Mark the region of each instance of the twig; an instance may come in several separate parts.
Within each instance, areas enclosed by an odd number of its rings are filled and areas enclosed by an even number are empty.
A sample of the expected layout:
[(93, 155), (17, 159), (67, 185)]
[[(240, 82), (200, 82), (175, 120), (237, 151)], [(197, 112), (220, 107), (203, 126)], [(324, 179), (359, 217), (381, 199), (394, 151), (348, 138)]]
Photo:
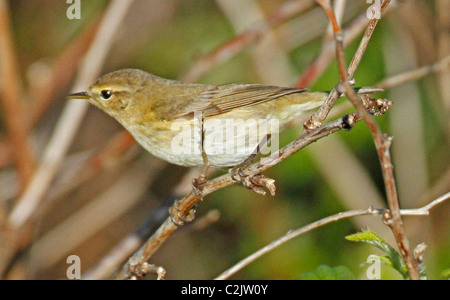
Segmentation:
[[(362, 60), (364, 54), (375, 29), (377, 25), (379, 20), (375, 18), (375, 19), (370, 20), (359, 46), (348, 68), (348, 72), (346, 77), (352, 80), (357, 68)], [(330, 111), (339, 97), (339, 93), (337, 87), (332, 90), (328, 98), (325, 102), (320, 108), (317, 114), (313, 115), (308, 122), (305, 123), (305, 128), (309, 130), (316, 128), (321, 125), (328, 115)], [(384, 0), (380, 6), (380, 14), (383, 14), (387, 9), (390, 1)], [(338, 34), (340, 35), (339, 39), (342, 39), (342, 34)], [(318, 1), (322, 3), (324, 1)]]
[(422, 78), (431, 73), (439, 72), (450, 69), (450, 55), (437, 62), (426, 66), (409, 71), (390, 77), (386, 79), (375, 85), (375, 87), (386, 89), (391, 88), (395, 86), (398, 86), (409, 81), (416, 80)]
[[(351, 86), (347, 76), (341, 31), (336, 21), (332, 11), (328, 4), (320, 0), (316, 0), (323, 8), (333, 23), (333, 27), (335, 35), (337, 56), (340, 76), (341, 80), (341, 85), (349, 99), (357, 109), (363, 118), (369, 129), (375, 142), (382, 170), (388, 203), (390, 209), (389, 213), (384, 215), (385, 222), (391, 229), (393, 233), (401, 254), (406, 264), (410, 278), (416, 281), (420, 279), (418, 265), (410, 248), (401, 217), (398, 197), (390, 154), (391, 138), (383, 135), (377, 124), (358, 98), (356, 93)], [(366, 45), (361, 53), (358, 48), (353, 61), (360, 61), (370, 39), (364, 39)], [(349, 67), (350, 73), (354, 73), (359, 63), (355, 63), (353, 67)], [(390, 0), (386, 0), (380, 5), (386, 7), (390, 2)], [(374, 28), (371, 28), (372, 32)]]
[[(12, 227), (17, 229), (23, 226), (27, 222), (37, 206), (44, 196), (59, 168), (87, 109), (89, 103), (78, 101), (70, 101), (66, 105), (59, 122), (49, 143), (46, 149), (40, 166), (27, 189), (13, 210), (10, 216), (9, 221)], [(133, 0), (112, 1), (99, 27), (98, 33), (84, 60), (73, 88), (74, 91), (85, 89), (97, 76), (104, 62), (118, 30)]]
[(2, 97), (2, 102), (4, 109), (4, 115), (14, 153), (15, 158), (20, 181), (21, 189), (24, 190), (26, 186), (30, 181), (34, 171), (34, 163), (31, 149), (28, 143), (28, 127), (27, 108), (24, 104), (23, 86), (19, 72), (19, 68), (11, 34), (10, 18), (7, 1), (0, 0), (0, 72), (1, 82), (0, 90)]
[(353, 210), (332, 215), (312, 223), (300, 228), (293, 231), (289, 231), (287, 234), (276, 240), (267, 245), (239, 262), (232, 267), (228, 269), (214, 279), (219, 280), (223, 280), (228, 278), (239, 271), (252, 262), (281, 245), (294, 238), (324, 225), (344, 219), (358, 216), (379, 214), (380, 213), (372, 208), (370, 208), (363, 210)]
[(413, 209), (401, 209), (400, 211), (401, 215), (410, 216), (427, 216), (432, 209), (441, 204), (445, 201), (449, 199), (450, 199), (450, 192), (447, 193), (439, 197), (421, 208)]
[[(376, 209), (369, 207), (368, 209), (362, 210), (354, 210), (343, 212), (329, 216), (292, 231), (290, 231), (279, 239), (275, 240), (234, 265), (215, 278), (217, 280), (222, 280), (227, 279), (248, 265), (264, 255), (290, 240), (327, 224), (349, 218), (366, 215), (383, 215), (386, 213), (386, 209)], [(447, 193), (423, 207), (415, 209), (404, 209), (400, 210), (401, 215), (408, 216), (420, 216), (429, 215), (430, 210), (441, 204), (446, 200), (450, 199), (450, 193)]]

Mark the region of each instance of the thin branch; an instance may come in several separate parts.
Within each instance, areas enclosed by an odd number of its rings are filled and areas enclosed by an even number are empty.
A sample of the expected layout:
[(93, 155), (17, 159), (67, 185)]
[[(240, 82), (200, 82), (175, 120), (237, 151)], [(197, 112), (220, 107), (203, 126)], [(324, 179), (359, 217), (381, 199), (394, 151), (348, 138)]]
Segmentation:
[(332, 215), (312, 223), (300, 228), (293, 231), (289, 231), (287, 234), (265, 246), (239, 262), (232, 267), (228, 269), (214, 279), (219, 280), (223, 280), (228, 278), (239, 271), (252, 262), (281, 245), (294, 238), (317, 228), (328, 224), (334, 222), (342, 220), (348, 218), (365, 215), (376, 215), (380, 213), (372, 208), (369, 208), (364, 210), (353, 210)]
[[(374, 19), (370, 20), (359, 46), (348, 68), (348, 72), (346, 77), (352, 80), (355, 73), (365, 53), (368, 46), (369, 42), (378, 23), (379, 19)], [(325, 102), (320, 108), (317, 114), (313, 115), (309, 121), (305, 123), (305, 128), (309, 130), (316, 128), (321, 125), (328, 115), (330, 111), (339, 97), (339, 93), (337, 87), (335, 87)], [(380, 10), (380, 14), (383, 14), (387, 9), (390, 1), (385, 0), (381, 3)], [(339, 39), (342, 39), (342, 35), (341, 33)]]
[[(390, 155), (391, 138), (384, 136), (373, 118), (365, 108), (352, 87), (348, 79), (341, 31), (330, 8), (324, 1), (317, 0), (336, 26), (333, 26), (335, 35), (338, 64), (341, 81), (341, 85), (350, 101), (351, 101), (363, 118), (369, 129), (375, 142), (382, 170), (388, 203), (390, 210), (389, 214), (385, 214), (385, 223), (390, 226), (393, 233), (401, 254), (406, 264), (410, 278), (416, 281), (420, 279), (418, 264), (410, 248), (401, 217), (398, 197), (393, 170), (393, 166)], [(365, 37), (363, 40), (366, 45), (361, 53), (359, 48), (352, 61), (360, 61), (370, 39)], [(350, 73), (354, 73), (359, 63), (357, 62), (354, 66), (349, 68)], [(390, 0), (386, 0), (380, 5), (386, 7), (390, 2)], [(372, 32), (375, 28), (370, 28)]]
[(443, 72), (441, 71), (449, 70), (450, 64), (450, 55), (449, 55), (437, 62), (426, 66), (409, 71), (387, 78), (374, 86), (376, 87), (386, 89), (401, 85), (407, 82), (420, 79), (432, 73)]
[[(368, 209), (362, 210), (354, 210), (343, 212), (329, 216), (292, 231), (289, 232), (283, 236), (260, 249), (231, 267), (215, 278), (217, 280), (222, 280), (227, 279), (251, 263), (255, 261), (264, 255), (292, 239), (330, 223), (353, 217), (367, 215), (383, 215), (386, 213), (386, 209), (376, 209), (369, 207)], [(450, 193), (447, 193), (423, 207), (415, 209), (404, 209), (400, 210), (401, 215), (408, 216), (420, 216), (429, 215), (430, 211), (434, 208), (450, 198)]]
[[(67, 103), (52, 137), (44, 153), (42, 161), (36, 173), (27, 189), (13, 210), (10, 216), (9, 221), (12, 227), (17, 229), (23, 226), (29, 219), (32, 215), (35, 209), (46, 193), (63, 160), (87, 110), (88, 103), (79, 101), (71, 101)], [(98, 75), (104, 62), (118, 30), (133, 0), (112, 1), (99, 28), (98, 33), (82, 64), (73, 88), (74, 91), (85, 89)]]
[(450, 192), (447, 193), (439, 197), (421, 208), (413, 209), (400, 209), (401, 215), (410, 216), (425, 216), (429, 215), (430, 211), (436, 207), (436, 206), (440, 205), (445, 201), (449, 199), (450, 199)]
[[(307, 87), (311, 85), (325, 70), (329, 65), (335, 57), (335, 44), (334, 40), (331, 35), (331, 39), (326, 39), (321, 48), (320, 52), (309, 65), (302, 74), (295, 85), (295, 87)], [(365, 13), (363, 13), (354, 20), (343, 30), (344, 42), (345, 47), (358, 37), (367, 25), (369, 21)]]
[(4, 116), (7, 126), (11, 144), (14, 149), (14, 153), (22, 191), (31, 180), (34, 170), (34, 163), (30, 146), (28, 142), (28, 127), (27, 108), (24, 104), (23, 84), (20, 78), (19, 69), (11, 31), (10, 16), (7, 1), (0, 0), (0, 75), (1, 79), (0, 84), (0, 89), (4, 111)]

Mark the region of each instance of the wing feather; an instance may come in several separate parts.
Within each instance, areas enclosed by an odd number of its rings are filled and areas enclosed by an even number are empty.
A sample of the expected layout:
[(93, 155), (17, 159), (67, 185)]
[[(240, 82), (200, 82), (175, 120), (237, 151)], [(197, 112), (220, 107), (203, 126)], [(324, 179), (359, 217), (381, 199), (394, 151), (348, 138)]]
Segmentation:
[[(296, 93), (300, 93), (306, 91), (306, 89), (300, 88), (292, 88), (252, 84), (229, 84), (225, 85), (215, 86), (212, 88), (201, 93), (200, 96), (199, 102), (204, 104), (199, 106), (195, 105), (195, 111), (201, 111), (204, 117), (209, 117), (222, 114), (238, 108), (254, 105), (276, 99), (280, 97)], [(190, 111), (184, 111), (183, 116), (187, 116), (194, 113), (193, 107), (185, 108)]]

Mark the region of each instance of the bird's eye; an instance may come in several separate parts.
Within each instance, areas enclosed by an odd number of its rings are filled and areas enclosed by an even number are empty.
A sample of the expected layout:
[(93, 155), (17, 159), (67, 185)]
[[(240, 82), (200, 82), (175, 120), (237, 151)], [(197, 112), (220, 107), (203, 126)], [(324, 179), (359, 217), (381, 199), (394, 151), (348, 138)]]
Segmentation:
[(101, 90), (101, 95), (102, 99), (107, 100), (109, 100), (112, 96), (113, 94), (111, 90), (103, 90), (102, 92)]

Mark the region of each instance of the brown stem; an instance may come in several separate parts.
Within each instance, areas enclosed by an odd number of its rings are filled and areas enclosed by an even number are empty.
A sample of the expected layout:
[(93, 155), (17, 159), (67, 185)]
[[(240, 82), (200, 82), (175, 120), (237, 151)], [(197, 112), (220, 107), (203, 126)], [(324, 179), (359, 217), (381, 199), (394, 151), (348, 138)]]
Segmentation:
[[(358, 48), (348, 68), (347, 75), (343, 76), (342, 70), (339, 71), (342, 77), (352, 79), (365, 53), (374, 31), (378, 23), (379, 19), (371, 19), (366, 29), (362, 39)], [(326, 118), (332, 108), (339, 97), (339, 93), (336, 87), (330, 94), (328, 98), (319, 110), (317, 114), (312, 117), (309, 123), (314, 124), (316, 126), (320, 126)], [(386, 0), (381, 3), (380, 8), (380, 13), (383, 14), (387, 10), (390, 0)], [(325, 4), (323, 1), (319, 1), (321, 6)], [(328, 11), (327, 15), (330, 13)], [(342, 37), (337, 37), (340, 39)]]
[[(341, 83), (346, 94), (363, 118), (371, 133), (376, 146), (382, 170), (390, 212), (385, 215), (385, 222), (391, 228), (401, 254), (406, 264), (410, 278), (416, 281), (420, 279), (418, 264), (410, 248), (409, 242), (407, 238), (401, 217), (398, 197), (393, 170), (393, 166), (390, 155), (391, 138), (384, 136), (373, 118), (365, 108), (347, 79), (347, 70), (345, 65), (343, 45), (340, 28), (333, 27), (335, 35), (337, 56), (341, 79)], [(316, 0), (323, 5), (325, 11), (332, 21), (336, 19), (325, 6), (323, 1)], [(386, 0), (381, 4), (385, 9), (391, 0)], [(355, 71), (358, 63), (356, 61), (354, 69), (350, 68), (350, 73)], [(369, 26), (368, 30), (372, 35), (374, 28)], [(364, 48), (366, 48), (370, 38), (366, 39)], [(362, 57), (362, 53), (357, 53), (358, 57)]]

